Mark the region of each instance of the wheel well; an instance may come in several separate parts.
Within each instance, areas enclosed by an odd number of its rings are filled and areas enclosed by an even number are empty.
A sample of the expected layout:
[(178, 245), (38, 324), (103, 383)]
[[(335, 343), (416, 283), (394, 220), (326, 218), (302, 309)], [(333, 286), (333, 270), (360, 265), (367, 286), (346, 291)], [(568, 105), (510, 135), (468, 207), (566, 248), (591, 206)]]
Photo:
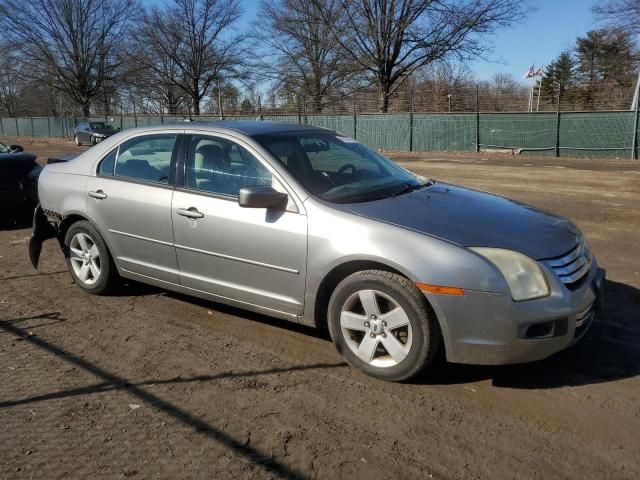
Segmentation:
[(336, 267), (325, 276), (320, 285), (316, 297), (314, 311), (314, 318), (317, 327), (321, 329), (327, 329), (327, 309), (330, 298), (337, 285), (348, 276), (359, 271), (366, 270), (379, 270), (394, 273), (406, 277), (403, 273), (389, 266), (379, 262), (362, 260), (364, 261), (353, 261), (347, 262)]
[(58, 234), (59, 242), (64, 245), (64, 240), (66, 233), (71, 226), (75, 223), (79, 221), (86, 220), (88, 221), (88, 219), (78, 214), (72, 214), (65, 217), (60, 224), (58, 228)]

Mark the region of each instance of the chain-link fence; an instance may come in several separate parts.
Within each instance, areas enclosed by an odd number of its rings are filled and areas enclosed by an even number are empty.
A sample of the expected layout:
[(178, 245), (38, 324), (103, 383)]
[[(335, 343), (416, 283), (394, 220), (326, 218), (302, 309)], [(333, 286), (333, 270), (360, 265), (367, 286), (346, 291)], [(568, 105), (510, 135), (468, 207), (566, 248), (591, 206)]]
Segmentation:
[[(375, 149), (403, 151), (458, 151), (509, 150), (520, 153), (556, 156), (585, 156), (638, 158), (638, 111), (571, 111), (566, 108), (575, 105), (577, 94), (563, 98), (558, 88), (554, 98), (549, 94), (538, 102), (533, 91), (529, 93), (527, 111), (500, 111), (508, 105), (513, 108), (516, 96), (510, 95), (499, 101), (493, 96), (493, 108), (488, 106), (488, 100), (476, 88), (474, 93), (460, 94), (457, 103), (450, 96), (444, 105), (445, 111), (429, 111), (424, 91), (420, 97), (411, 91), (398, 92), (389, 103), (389, 113), (377, 113), (370, 97), (364, 98), (361, 93), (317, 100), (300, 97), (290, 98), (281, 103), (272, 102), (264, 107), (259, 99), (243, 111), (221, 108), (215, 114), (201, 115), (193, 120), (255, 120), (305, 124), (332, 129), (359, 140)], [(0, 136), (31, 136), (72, 137), (75, 125), (83, 119), (76, 117), (34, 117), (30, 118), (0, 118)], [(135, 113), (96, 117), (88, 120), (106, 121), (121, 129), (179, 123), (189, 119), (189, 115), (156, 115)], [(525, 98), (517, 95), (517, 104), (522, 105)]]

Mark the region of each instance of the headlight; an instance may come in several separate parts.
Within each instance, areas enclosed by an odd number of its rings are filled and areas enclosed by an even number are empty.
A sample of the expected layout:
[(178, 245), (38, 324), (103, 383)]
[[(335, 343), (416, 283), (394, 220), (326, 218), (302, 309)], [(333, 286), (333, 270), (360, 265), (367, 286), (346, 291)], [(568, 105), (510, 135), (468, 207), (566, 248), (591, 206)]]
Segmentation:
[(544, 297), (550, 294), (548, 283), (544, 273), (538, 263), (525, 255), (510, 250), (494, 248), (477, 247), (471, 249), (488, 260), (495, 265), (502, 274), (509, 288), (512, 297), (514, 301), (521, 301)]

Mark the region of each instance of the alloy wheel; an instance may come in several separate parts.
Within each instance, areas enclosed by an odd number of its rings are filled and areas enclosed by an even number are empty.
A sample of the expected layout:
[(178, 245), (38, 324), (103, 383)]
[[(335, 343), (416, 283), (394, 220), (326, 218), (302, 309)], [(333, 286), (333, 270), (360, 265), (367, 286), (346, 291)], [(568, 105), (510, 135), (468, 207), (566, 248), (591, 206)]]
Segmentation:
[(101, 272), (101, 262), (99, 250), (95, 242), (90, 236), (82, 232), (80, 232), (72, 237), (70, 244), (70, 257), (71, 265), (77, 278), (85, 284), (90, 285), (94, 284), (99, 280)]
[(351, 295), (347, 300), (342, 308), (340, 316), (340, 327), (345, 340), (348, 346), (361, 360), (374, 367), (391, 367), (397, 365), (405, 359), (411, 350), (413, 336), (410, 321), (404, 309), (391, 296), (375, 290), (360, 290)]

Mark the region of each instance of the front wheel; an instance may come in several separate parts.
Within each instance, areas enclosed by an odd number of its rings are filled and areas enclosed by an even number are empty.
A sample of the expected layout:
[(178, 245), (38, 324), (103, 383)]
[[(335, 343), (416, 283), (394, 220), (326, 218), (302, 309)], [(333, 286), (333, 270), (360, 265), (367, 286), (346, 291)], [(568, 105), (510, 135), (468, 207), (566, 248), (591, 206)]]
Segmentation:
[(68, 230), (65, 236), (65, 259), (68, 268), (76, 284), (85, 292), (98, 295), (108, 293), (113, 287), (117, 279), (117, 271), (106, 245), (96, 228), (89, 221), (80, 221), (73, 224)]
[(78, 134), (74, 135), (74, 142), (77, 146), (81, 146), (82, 144), (79, 139), (78, 135), (76, 135)]
[(336, 288), (330, 300), (328, 310), (328, 320), (331, 336), (339, 352), (348, 363), (371, 376), (388, 381), (404, 381), (418, 374), (435, 358), (441, 343), (441, 336), (436, 320), (430, 311), (422, 293), (407, 278), (385, 271), (369, 270), (355, 273), (343, 280)]

